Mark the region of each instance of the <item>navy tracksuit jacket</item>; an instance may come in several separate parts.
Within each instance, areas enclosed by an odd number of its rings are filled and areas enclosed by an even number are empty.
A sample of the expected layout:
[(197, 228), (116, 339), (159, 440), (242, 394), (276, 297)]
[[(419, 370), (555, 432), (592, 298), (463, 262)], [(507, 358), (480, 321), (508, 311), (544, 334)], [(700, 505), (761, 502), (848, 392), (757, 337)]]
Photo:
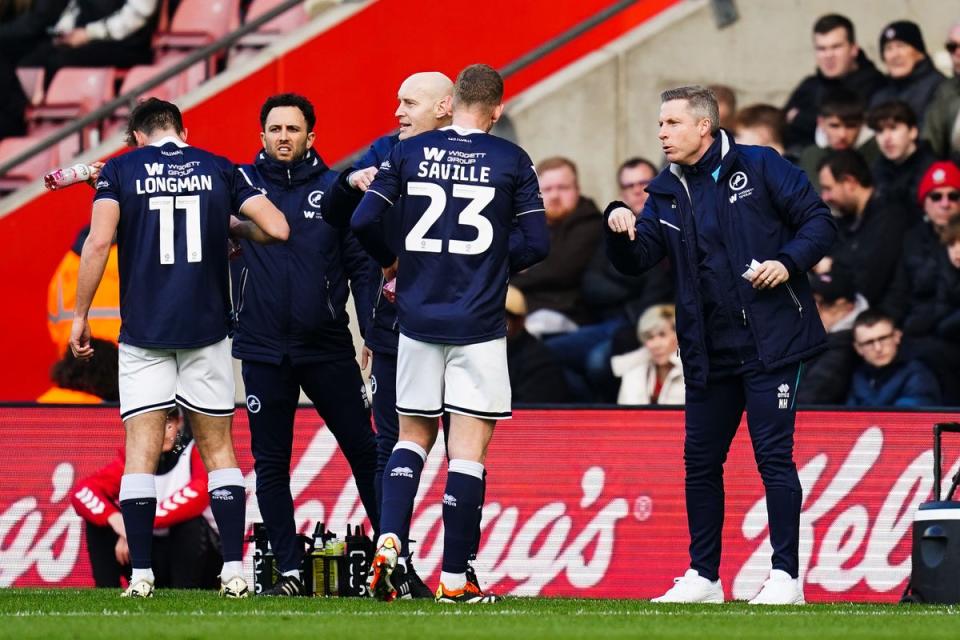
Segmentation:
[(323, 220), (320, 203), (338, 178), (311, 149), (304, 159), (289, 164), (276, 161), (261, 152), (253, 163), (240, 169), (284, 213), (291, 230), (286, 243), (266, 245), (242, 241), (242, 256), (232, 264), (236, 315), (233, 356), (241, 360), (257, 479), (258, 501), (281, 572), (299, 568), (303, 548), (297, 541), (290, 485), (290, 470), (295, 413), (302, 388), (338, 442), (351, 467), (361, 500), (375, 529), (378, 524), (378, 505), (374, 484), (376, 445), (362, 378), (356, 361), (347, 312), (348, 282), (353, 291), (362, 332), (369, 314), (370, 261), (348, 229), (336, 229)]
[[(766, 494), (773, 550), (773, 567), (797, 576), (801, 489), (792, 455), (796, 393), (803, 361), (825, 349), (825, 336), (805, 274), (831, 249), (837, 229), (829, 210), (815, 192), (804, 174), (769, 148), (738, 145), (722, 130), (701, 160), (692, 167), (669, 166), (648, 187), (649, 198), (636, 224), (637, 239), (631, 243), (625, 234), (613, 234), (604, 222), (609, 259), (624, 273), (640, 274), (668, 256), (674, 268), (677, 296), (677, 330), (687, 389), (684, 447), (691, 567), (710, 580), (718, 580), (724, 507), (722, 467), (744, 410)], [(756, 290), (741, 275), (752, 261), (780, 260), (790, 272), (789, 282), (769, 290)]]

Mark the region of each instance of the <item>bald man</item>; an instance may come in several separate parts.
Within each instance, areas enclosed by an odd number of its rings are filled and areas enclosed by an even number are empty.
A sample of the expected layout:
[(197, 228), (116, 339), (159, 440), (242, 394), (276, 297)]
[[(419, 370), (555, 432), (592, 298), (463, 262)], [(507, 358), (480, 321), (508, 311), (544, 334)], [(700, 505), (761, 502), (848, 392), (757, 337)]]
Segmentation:
[[(398, 122), (398, 132), (379, 138), (350, 170), (344, 172), (328, 195), (321, 200), (321, 210), (324, 220), (335, 226), (347, 226), (354, 210), (376, 174), (377, 169), (397, 143), (425, 132), (448, 126), (452, 123), (452, 100), (453, 82), (440, 72), (420, 72), (409, 76), (400, 86), (397, 97), (398, 105), (394, 114)], [(384, 278), (378, 263), (370, 257), (371, 281), (377, 284), (370, 292), (373, 315), (367, 325), (361, 362), (362, 369), (372, 366), (373, 413), (377, 431), (377, 465), (375, 483), (379, 501), (384, 470), (399, 436), (399, 422), (396, 410), (396, 378), (399, 329), (396, 306), (383, 295)], [(400, 559), (400, 574), (394, 573), (391, 578), (400, 598), (433, 598), (433, 594), (417, 575), (407, 555)], [(399, 230), (389, 229), (387, 237), (398, 238)]]

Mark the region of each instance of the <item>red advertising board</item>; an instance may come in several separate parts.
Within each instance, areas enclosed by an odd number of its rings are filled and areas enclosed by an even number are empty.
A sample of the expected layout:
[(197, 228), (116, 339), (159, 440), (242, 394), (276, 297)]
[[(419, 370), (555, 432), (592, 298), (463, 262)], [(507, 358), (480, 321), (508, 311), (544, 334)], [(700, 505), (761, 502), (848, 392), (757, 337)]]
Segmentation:
[[(524, 595), (648, 598), (663, 592), (687, 566), (682, 453), (682, 412), (670, 410), (524, 410), (499, 426), (487, 462), (489, 480), (478, 566), (483, 582), (497, 592)], [(956, 419), (956, 414), (834, 412), (802, 412), (798, 418), (796, 455), (804, 492), (801, 522), (801, 571), (809, 601), (896, 601), (910, 572), (910, 531), (915, 510), (932, 492), (932, 424)], [(113, 457), (123, 434), (116, 408), (0, 408), (5, 461), (0, 467), (0, 586), (90, 586), (92, 582), (83, 539), (83, 524), (69, 505), (72, 485)], [(770, 550), (763, 492), (744, 425), (735, 442), (726, 466), (727, 513), (721, 575), (728, 598), (748, 599), (758, 590), (769, 569)], [(338, 533), (364, 517), (349, 470), (332, 437), (311, 408), (298, 413), (292, 480), (298, 525), (305, 532), (321, 521)], [(444, 481), (442, 444), (438, 444), (427, 463), (412, 523), (418, 571), (433, 585), (438, 577), (442, 547), (441, 495)], [(259, 520), (245, 412), (237, 412), (235, 436), (248, 489), (248, 522)], [(950, 478), (960, 466), (960, 441), (945, 441), (944, 478)]]

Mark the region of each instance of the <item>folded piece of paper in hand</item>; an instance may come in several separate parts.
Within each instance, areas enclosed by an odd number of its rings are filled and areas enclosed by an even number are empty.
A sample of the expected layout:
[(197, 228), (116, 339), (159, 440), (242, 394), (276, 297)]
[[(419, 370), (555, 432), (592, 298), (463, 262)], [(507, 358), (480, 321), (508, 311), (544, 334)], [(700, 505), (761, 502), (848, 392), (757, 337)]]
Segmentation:
[(756, 259), (752, 259), (750, 265), (747, 266), (747, 270), (742, 274), (741, 274), (743, 278), (749, 281), (752, 281), (755, 271), (762, 265)]

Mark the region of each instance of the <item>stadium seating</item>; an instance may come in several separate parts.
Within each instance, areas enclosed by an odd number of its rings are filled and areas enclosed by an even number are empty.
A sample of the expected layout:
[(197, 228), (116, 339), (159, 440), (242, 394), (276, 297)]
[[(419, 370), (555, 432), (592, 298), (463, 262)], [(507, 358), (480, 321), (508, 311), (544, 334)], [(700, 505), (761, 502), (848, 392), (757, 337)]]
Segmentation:
[[(254, 32), (240, 39), (236, 47), (238, 49), (257, 49), (267, 46), (276, 40), (281, 34), (292, 31), (308, 21), (309, 17), (303, 4), (300, 4), (263, 25)], [(248, 23), (261, 16), (282, 3), (285, 0), (252, 0), (243, 23)]]
[[(10, 192), (38, 178), (58, 163), (59, 146), (54, 146), (36, 154), (26, 161), (18, 165), (15, 169), (0, 177), (0, 193)], [(16, 155), (40, 141), (47, 133), (41, 133), (28, 136), (7, 138), (0, 141), (0, 160), (6, 159)]]
[(45, 70), (40, 67), (21, 67), (16, 70), (20, 82), (28, 99), (32, 105), (39, 105), (43, 100), (44, 90)]

